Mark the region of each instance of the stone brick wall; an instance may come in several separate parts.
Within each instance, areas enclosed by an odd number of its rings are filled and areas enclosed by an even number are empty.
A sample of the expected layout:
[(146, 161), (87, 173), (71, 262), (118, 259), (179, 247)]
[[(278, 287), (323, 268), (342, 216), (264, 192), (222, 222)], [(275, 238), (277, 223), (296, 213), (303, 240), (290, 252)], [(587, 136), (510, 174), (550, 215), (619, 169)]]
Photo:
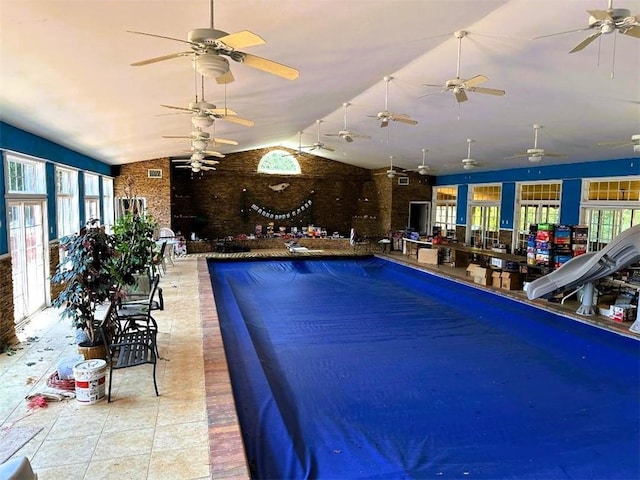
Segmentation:
[(14, 317), (13, 292), (12, 276), (11, 257), (8, 255), (0, 257), (0, 291), (0, 345), (7, 344), (12, 344), (16, 341)]
[[(59, 246), (59, 242), (54, 242), (49, 245), (49, 265), (50, 269), (51, 277), (52, 278), (56, 271), (60, 256)], [(55, 299), (63, 288), (63, 286), (59, 284), (55, 284), (52, 282), (50, 282), (50, 297), (52, 300)]]
[[(157, 221), (159, 228), (171, 225), (172, 210), (171, 193), (171, 181), (170, 162), (168, 158), (163, 158), (122, 165), (120, 169), (120, 175), (114, 179), (114, 193), (116, 197), (129, 197), (146, 198), (147, 212)], [(162, 178), (148, 178), (148, 169), (162, 169)]]
[[(207, 222), (202, 231), (196, 232), (200, 238), (219, 238), (232, 235), (253, 233), (257, 224), (265, 226), (270, 222), (274, 222), (275, 229), (282, 225), (289, 231), (291, 226), (304, 227), (311, 224), (325, 228), (330, 234), (335, 231), (347, 236), (358, 210), (364, 184), (371, 178), (368, 170), (335, 162), (308, 154), (297, 157), (301, 170), (301, 175), (273, 175), (256, 173), (259, 160), (271, 149), (259, 149), (252, 151), (228, 155), (216, 165), (217, 171), (192, 175), (188, 169), (174, 170), (172, 174), (173, 200), (173, 229), (188, 237), (194, 229), (192, 223), (194, 217), (203, 215)], [(285, 214), (296, 210), (308, 200), (312, 201), (311, 207), (287, 219), (269, 219), (251, 208), (252, 204), (278, 214)], [(273, 191), (269, 186), (287, 182), (290, 186), (280, 192)]]
[[(355, 227), (360, 235), (380, 236), (392, 229), (403, 229), (407, 225), (410, 201), (429, 201), (431, 197), (431, 178), (411, 173), (409, 186), (398, 186), (397, 178), (389, 180), (383, 173), (387, 170), (372, 171), (306, 154), (297, 157), (302, 175), (274, 175), (257, 173), (257, 167), (261, 158), (272, 149), (266, 148), (226, 155), (216, 167), (216, 171), (194, 174), (188, 169), (170, 168), (170, 160), (164, 159), (123, 165), (114, 185), (116, 196), (125, 196), (127, 185), (132, 185), (137, 196), (147, 198), (148, 209), (161, 226), (167, 225), (187, 238), (195, 231), (198, 238), (213, 239), (253, 233), (256, 225), (262, 225), (265, 232), (268, 222), (273, 222), (275, 229), (283, 225), (288, 232), (293, 225), (302, 228), (312, 224), (326, 229), (329, 235), (335, 232), (348, 237), (351, 228)], [(276, 214), (290, 214), (310, 200), (312, 204), (300, 212), (283, 219), (267, 218), (255, 209), (264, 209)], [(147, 168), (163, 168), (163, 179), (147, 179)], [(277, 193), (268, 186), (287, 182), (289, 187)], [(198, 217), (204, 218), (204, 226), (198, 230), (194, 221)]]

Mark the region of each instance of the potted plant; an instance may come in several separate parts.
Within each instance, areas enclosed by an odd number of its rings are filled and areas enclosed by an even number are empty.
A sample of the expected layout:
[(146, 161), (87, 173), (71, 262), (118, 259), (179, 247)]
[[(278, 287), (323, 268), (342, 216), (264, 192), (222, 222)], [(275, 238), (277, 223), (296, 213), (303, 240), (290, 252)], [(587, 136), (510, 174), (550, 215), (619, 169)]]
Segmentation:
[(121, 281), (117, 268), (118, 255), (115, 248), (115, 236), (106, 233), (97, 220), (91, 219), (79, 233), (62, 238), (60, 246), (64, 254), (51, 281), (63, 285), (62, 290), (51, 304), (56, 307), (64, 307), (60, 316), (70, 318), (77, 329), (76, 334), (79, 350), (86, 358), (103, 358), (106, 353), (94, 321), (97, 306), (111, 300)]
[(115, 222), (114, 229), (115, 250), (118, 254), (117, 271), (123, 285), (138, 285), (139, 279), (147, 275), (148, 267), (152, 264), (157, 248), (154, 238), (154, 232), (157, 228), (157, 224), (151, 215), (140, 215), (134, 212), (128, 212)]

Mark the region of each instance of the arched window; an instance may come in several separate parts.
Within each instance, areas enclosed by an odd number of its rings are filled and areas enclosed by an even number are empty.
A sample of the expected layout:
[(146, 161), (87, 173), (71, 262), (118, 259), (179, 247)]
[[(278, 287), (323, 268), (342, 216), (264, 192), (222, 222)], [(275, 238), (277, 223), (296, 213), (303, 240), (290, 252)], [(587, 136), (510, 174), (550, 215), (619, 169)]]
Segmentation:
[(272, 150), (264, 155), (261, 159), (256, 170), (260, 173), (286, 175), (295, 175), (301, 173), (300, 165), (294, 156), (288, 152), (280, 150)]

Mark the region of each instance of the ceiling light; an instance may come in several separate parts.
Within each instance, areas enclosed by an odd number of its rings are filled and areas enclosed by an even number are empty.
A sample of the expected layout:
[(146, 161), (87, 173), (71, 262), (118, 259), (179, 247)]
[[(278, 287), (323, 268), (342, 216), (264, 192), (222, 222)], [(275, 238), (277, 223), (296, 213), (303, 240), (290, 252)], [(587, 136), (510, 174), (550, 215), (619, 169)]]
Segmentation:
[(195, 127), (202, 128), (208, 127), (212, 125), (213, 124), (213, 120), (209, 115), (205, 114), (194, 114), (192, 117), (192, 123)]
[(203, 53), (205, 54), (196, 55), (193, 62), (194, 69), (196, 69), (202, 76), (216, 78), (225, 75), (229, 70), (229, 64), (227, 60), (219, 55), (208, 53)]
[(191, 156), (191, 160), (198, 161), (202, 160), (205, 158), (205, 154), (202, 152), (194, 152)]
[(531, 155), (533, 156), (529, 156), (528, 159), (530, 162), (535, 163), (540, 162), (542, 158), (542, 156), (538, 155)]
[(391, 179), (395, 177), (395, 171), (391, 170), (387, 171), (387, 172), (386, 176)]
[(427, 175), (429, 170), (430, 170), (429, 166), (424, 165), (422, 165), (418, 167), (418, 173), (421, 175)]
[(640, 144), (634, 144), (633, 147), (633, 152), (636, 153), (640, 153)]

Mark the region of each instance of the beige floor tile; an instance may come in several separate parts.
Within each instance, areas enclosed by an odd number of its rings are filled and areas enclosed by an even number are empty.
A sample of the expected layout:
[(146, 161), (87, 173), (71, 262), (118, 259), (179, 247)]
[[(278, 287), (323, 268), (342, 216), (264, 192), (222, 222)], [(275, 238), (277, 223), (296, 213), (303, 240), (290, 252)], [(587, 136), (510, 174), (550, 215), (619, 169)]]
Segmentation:
[(195, 422), (162, 426), (157, 426), (153, 444), (153, 451), (158, 452), (168, 450), (195, 448), (208, 444), (208, 425), (206, 420)]
[(98, 460), (90, 462), (86, 471), (85, 480), (111, 480), (115, 479), (122, 480), (145, 480), (147, 477), (149, 462), (149, 455), (139, 455), (137, 456), (127, 456), (105, 460)]
[(89, 463), (81, 463), (83, 464), (63, 465), (46, 467), (34, 468), (34, 473), (38, 474), (38, 480), (81, 480), (85, 479), (85, 472)]
[(84, 436), (94, 434), (100, 434), (102, 431), (109, 412), (105, 409), (92, 409), (93, 405), (86, 405), (83, 411), (76, 412), (70, 415), (66, 414), (59, 416), (47, 436), (47, 440), (60, 439), (72, 437)]
[(146, 428), (155, 428), (159, 411), (158, 404), (137, 408), (112, 408), (104, 427), (103, 432), (107, 433), (124, 431), (128, 430)]
[(198, 478), (208, 478), (210, 473), (208, 447), (206, 445), (193, 448), (161, 451), (152, 453), (149, 469), (148, 480), (190, 480)]
[(144, 429), (129, 430), (114, 432), (106, 432), (101, 435), (97, 443), (94, 455), (92, 461), (97, 461), (111, 459), (115, 459), (126, 456), (147, 455), (151, 453), (154, 437), (154, 428), (142, 428)]
[(99, 438), (98, 434), (81, 437), (71, 437), (60, 439), (45, 440), (35, 454), (31, 462), (34, 468), (47, 467), (58, 465), (85, 464), (89, 462), (93, 454)]

